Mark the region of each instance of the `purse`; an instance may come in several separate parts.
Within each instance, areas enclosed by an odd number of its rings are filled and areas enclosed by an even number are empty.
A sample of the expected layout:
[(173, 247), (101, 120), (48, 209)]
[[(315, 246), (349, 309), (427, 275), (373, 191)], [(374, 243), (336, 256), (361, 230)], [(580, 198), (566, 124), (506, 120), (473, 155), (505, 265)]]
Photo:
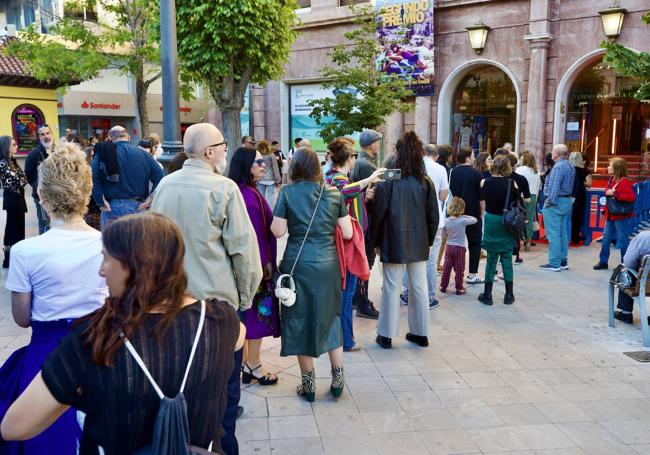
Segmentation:
[[(293, 306), (296, 300), (296, 289), (293, 274), (307, 238), (314, 220), (318, 207), (320, 203), (325, 186), (325, 184), (322, 184), (318, 199), (310, 220), (309, 224), (294, 262), (289, 274), (283, 274), (278, 277), (275, 288), (275, 295), (283, 305), (289, 307)], [(287, 284), (285, 285), (285, 280)]]
[(503, 212), (503, 223), (508, 231), (517, 238), (520, 238), (524, 231), (527, 223), (527, 218), (525, 210), (521, 202), (521, 198), (518, 196), (514, 202), (510, 201), (511, 188), (513, 184), (513, 180), (508, 178), (508, 187)]
[[(634, 208), (634, 202), (630, 202), (622, 201), (617, 200), (615, 196), (607, 196), (606, 200), (606, 204), (607, 210), (609, 215), (621, 216), (628, 215), (632, 215)], [(621, 180), (620, 180), (612, 187), (612, 191), (617, 187)]]

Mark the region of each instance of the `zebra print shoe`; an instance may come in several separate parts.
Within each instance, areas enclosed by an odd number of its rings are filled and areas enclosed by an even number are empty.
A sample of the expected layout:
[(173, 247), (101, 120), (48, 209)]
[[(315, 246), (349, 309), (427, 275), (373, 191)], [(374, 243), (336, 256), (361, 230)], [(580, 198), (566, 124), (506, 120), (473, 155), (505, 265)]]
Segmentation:
[(330, 389), (332, 394), (335, 398), (339, 398), (343, 392), (345, 384), (344, 377), (343, 367), (332, 367), (331, 371), (332, 375), (332, 384)]
[(310, 402), (314, 402), (315, 398), (315, 374), (313, 369), (311, 372), (302, 373), (301, 378), (301, 384), (297, 388), (297, 395), (304, 397), (306, 401)]

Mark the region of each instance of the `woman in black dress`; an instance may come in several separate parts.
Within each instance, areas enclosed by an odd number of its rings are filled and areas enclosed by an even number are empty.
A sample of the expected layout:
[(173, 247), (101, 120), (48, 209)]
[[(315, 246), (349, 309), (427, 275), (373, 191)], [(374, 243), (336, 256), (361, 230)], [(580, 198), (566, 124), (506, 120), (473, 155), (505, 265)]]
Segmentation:
[(25, 239), (25, 214), (27, 210), (24, 194), (24, 187), (28, 184), (27, 179), (23, 171), (18, 164), (15, 158), (17, 147), (15, 140), (9, 136), (0, 136), (0, 180), (3, 190), (3, 208), (7, 213), (4, 235), (4, 253), (3, 268), (9, 268), (10, 250), (13, 245), (21, 240)]
[(584, 239), (584, 235), (582, 229), (585, 218), (585, 214), (587, 199), (587, 189), (591, 187), (591, 172), (586, 166), (582, 155), (578, 152), (572, 152), (569, 157), (569, 161), (575, 166), (575, 176), (573, 192), (573, 196), (575, 199), (571, 219), (571, 243), (577, 245)]

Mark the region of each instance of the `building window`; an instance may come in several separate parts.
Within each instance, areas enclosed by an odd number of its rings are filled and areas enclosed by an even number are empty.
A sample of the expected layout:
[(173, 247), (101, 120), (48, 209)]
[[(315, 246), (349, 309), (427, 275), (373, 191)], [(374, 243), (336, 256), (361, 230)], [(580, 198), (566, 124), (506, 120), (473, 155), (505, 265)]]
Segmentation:
[(311, 6), (311, 0), (298, 0), (297, 2), (300, 8), (310, 8)]
[(35, 106), (28, 104), (23, 104), (14, 109), (11, 118), (13, 134), (17, 144), (19, 153), (27, 153), (39, 144), (38, 132), (38, 128), (44, 125), (44, 117), (41, 111)]
[(619, 75), (600, 60), (580, 73), (573, 84), (567, 102), (567, 122), (565, 126), (565, 142), (571, 149), (585, 153), (598, 167), (605, 166), (608, 157), (612, 155), (639, 155), (645, 152), (650, 152), (650, 105), (634, 99), (634, 94), (639, 86), (639, 82)]
[(516, 127), (516, 113), (517, 97), (514, 85), (506, 73), (494, 66), (484, 65), (472, 69), (462, 80), (454, 94), (453, 101), (451, 125), (452, 129), (451, 134), (454, 149), (469, 148), (473, 150), (475, 154), (482, 152), (492, 153), (506, 142), (515, 143)]

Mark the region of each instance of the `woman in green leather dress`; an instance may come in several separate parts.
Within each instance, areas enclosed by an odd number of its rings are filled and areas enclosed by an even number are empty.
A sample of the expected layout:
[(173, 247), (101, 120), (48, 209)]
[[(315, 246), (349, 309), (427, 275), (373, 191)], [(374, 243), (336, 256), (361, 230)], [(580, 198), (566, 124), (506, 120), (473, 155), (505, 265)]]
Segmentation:
[(317, 206), (313, 222), (293, 274), (296, 287), (296, 302), (292, 307), (281, 307), (282, 347), (281, 356), (297, 355), (303, 379), (296, 392), (308, 401), (313, 401), (315, 396), (315, 379), (313, 359), (327, 352), (332, 366), (332, 385), (330, 390), (335, 397), (340, 396), (344, 387), (342, 337), (340, 317), (342, 290), (341, 273), (335, 241), (336, 227), (340, 226), (344, 240), (352, 237), (352, 225), (341, 193), (334, 187), (325, 186), (319, 203), (323, 179), (318, 157), (312, 149), (305, 147), (297, 150), (293, 156), (289, 172), (290, 184), (281, 189), (275, 208), (271, 230), (277, 238), (290, 233), (279, 271), (285, 275), (290, 272), (307, 231), (312, 215)]

